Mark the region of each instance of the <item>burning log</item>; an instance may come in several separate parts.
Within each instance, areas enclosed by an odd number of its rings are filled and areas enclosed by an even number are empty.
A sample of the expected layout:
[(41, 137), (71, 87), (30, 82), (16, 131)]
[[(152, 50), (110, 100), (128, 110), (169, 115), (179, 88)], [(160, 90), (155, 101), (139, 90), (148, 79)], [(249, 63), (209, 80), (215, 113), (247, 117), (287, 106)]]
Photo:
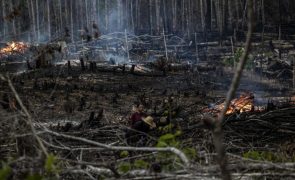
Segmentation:
[[(254, 111), (254, 95), (251, 93), (247, 92), (240, 95), (240, 97), (232, 100), (228, 109), (226, 112), (226, 115), (232, 114), (237, 112), (240, 113), (245, 112), (249, 112)], [(223, 109), (225, 105), (224, 101), (223, 103), (207, 108), (203, 110), (203, 112), (216, 113), (220, 113)]]
[(22, 42), (14, 42), (12, 41), (11, 43), (7, 43), (7, 47), (5, 47), (1, 49), (0, 50), (0, 58), (1, 58), (12, 55), (12, 54), (17, 53), (23, 53), (29, 48), (28, 44), (26, 44)]

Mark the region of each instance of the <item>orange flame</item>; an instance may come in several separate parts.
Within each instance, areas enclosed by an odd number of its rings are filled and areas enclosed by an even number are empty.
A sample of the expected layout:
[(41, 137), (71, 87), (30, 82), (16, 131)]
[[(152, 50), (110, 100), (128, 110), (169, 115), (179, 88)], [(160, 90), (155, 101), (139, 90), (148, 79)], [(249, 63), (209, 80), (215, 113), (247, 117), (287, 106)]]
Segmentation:
[(24, 52), (28, 47), (28, 45), (22, 42), (10, 42), (12, 43), (7, 43), (7, 47), (0, 49), (0, 56), (3, 55), (10, 55), (14, 53), (24, 53)]
[[(229, 107), (226, 112), (226, 115), (232, 114), (236, 112), (250, 112), (254, 110), (254, 97), (252, 93), (244, 93), (238, 98), (232, 100)], [(225, 102), (221, 103), (222, 104), (217, 105), (210, 109), (208, 108), (203, 111), (205, 112), (212, 112), (217, 113), (221, 112), (224, 108), (225, 106)]]

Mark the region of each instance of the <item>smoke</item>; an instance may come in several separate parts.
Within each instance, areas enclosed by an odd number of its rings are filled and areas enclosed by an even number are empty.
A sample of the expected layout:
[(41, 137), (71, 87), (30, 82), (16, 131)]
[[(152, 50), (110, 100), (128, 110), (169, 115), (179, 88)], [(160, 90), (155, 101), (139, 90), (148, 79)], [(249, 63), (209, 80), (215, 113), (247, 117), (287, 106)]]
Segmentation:
[[(126, 29), (128, 34), (134, 34), (134, 29), (132, 29), (132, 26), (125, 22), (129, 22), (129, 15), (123, 14), (125, 15), (122, 14), (123, 8), (120, 0), (111, 0), (109, 4), (111, 6), (106, 8), (108, 9), (103, 8), (99, 10), (97, 15), (98, 19), (94, 19), (95, 22), (99, 25), (99, 29), (105, 34), (117, 32), (124, 32)], [(104, 3), (103, 3), (98, 6), (105, 6)]]
[(111, 64), (117, 65), (130, 64), (130, 62), (126, 57), (118, 55), (110, 54), (106, 54), (105, 57), (106, 55), (106, 60)]

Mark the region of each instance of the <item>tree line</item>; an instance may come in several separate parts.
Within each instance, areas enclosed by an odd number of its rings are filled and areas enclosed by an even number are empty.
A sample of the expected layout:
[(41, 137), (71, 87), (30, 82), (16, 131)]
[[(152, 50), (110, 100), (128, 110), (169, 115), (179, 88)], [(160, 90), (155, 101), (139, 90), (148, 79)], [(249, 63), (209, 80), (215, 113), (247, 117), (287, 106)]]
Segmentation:
[[(203, 33), (206, 35), (215, 32), (221, 38), (227, 35), (232, 35), (240, 31), (246, 31), (247, 27), (247, 0), (8, 0), (1, 0), (0, 7), (0, 33), (2, 41), (6, 39), (13, 40), (17, 40), (22, 39), (28, 41), (47, 41), (55, 38), (66, 32), (70, 33), (71, 41), (79, 40), (79, 36), (82, 31), (88, 30), (92, 32), (95, 25), (97, 25), (101, 33), (109, 33), (126, 30), (131, 33), (138, 34), (142, 34), (159, 35), (163, 32), (177, 34), (184, 37), (190, 37), (195, 33)], [(271, 31), (279, 34), (288, 33), (290, 28), (295, 21), (295, 2), (291, 0), (256, 0), (253, 6), (255, 17), (255, 31), (260, 32)]]

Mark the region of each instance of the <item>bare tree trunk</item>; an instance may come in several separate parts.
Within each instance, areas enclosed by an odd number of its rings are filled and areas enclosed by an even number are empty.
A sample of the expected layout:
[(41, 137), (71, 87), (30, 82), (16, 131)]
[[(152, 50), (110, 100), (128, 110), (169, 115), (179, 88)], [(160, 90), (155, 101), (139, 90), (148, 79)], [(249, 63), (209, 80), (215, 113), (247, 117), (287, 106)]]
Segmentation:
[(200, 6), (201, 20), (202, 31), (205, 32), (205, 15), (204, 11), (203, 0), (200, 0)]
[(159, 34), (160, 30), (160, 6), (159, 1), (161, 0), (155, 0), (155, 4), (156, 8), (155, 6), (156, 10), (156, 20), (157, 30), (157, 34)]
[(225, 36), (227, 32), (228, 24), (228, 15), (227, 17), (229, 9), (228, 8), (228, 0), (223, 0), (222, 9), (223, 14), (222, 18), (223, 30), (223, 34), (221, 35)]
[(182, 32), (185, 32), (185, 1), (182, 1), (182, 13), (181, 18), (182, 16), (181, 20), (182, 24)]
[[(31, 21), (28, 22), (30, 22), (29, 29), (30, 31), (28, 33), (28, 42), (32, 42), (31, 41), (32, 30)], [(32, 18), (31, 12), (30, 9), (30, 2), (31, 1), (27, 0), (27, 4), (28, 10), (29, 20), (33, 19)]]
[(167, 10), (166, 2), (167, 1), (163, 0), (163, 12), (164, 10), (163, 15), (163, 23), (164, 29), (168, 30), (167, 22), (168, 24)]
[(211, 13), (212, 7), (211, 0), (207, 1), (204, 2), (206, 2), (205, 5), (206, 9), (204, 10), (206, 10), (205, 15), (205, 28), (206, 34), (208, 33), (206, 32), (211, 30), (211, 22), (212, 16), (211, 18), (212, 13), (212, 11)]
[(90, 23), (89, 14), (90, 10), (89, 12), (88, 2), (90, 1), (86, 0), (85, 1), (85, 8), (86, 22), (86, 27), (88, 28)]
[(247, 2), (246, 0), (243, 14), (242, 23), (242, 29), (244, 29), (246, 20), (247, 18), (246, 19), (247, 10), (247, 6), (248, 0)]
[(71, 41), (74, 42), (74, 29), (73, 14), (73, 8), (74, 10), (73, 5), (73, 1), (71, 0), (70, 2), (70, 6), (71, 20)]
[(132, 31), (135, 31), (135, 27), (134, 16), (134, 12), (133, 1), (131, 0), (130, 3), (130, 9), (131, 13), (130, 11), (131, 15), (131, 23)]
[[(12, 21), (12, 29), (14, 38), (16, 38), (16, 29), (15, 22), (15, 18), (13, 18)], [(8, 1), (10, 2), (9, 5), (10, 10), (12, 13), (13, 9), (13, 4), (12, 0)]]
[(239, 2), (238, 1), (240, 0), (235, 0), (236, 15), (236, 31), (238, 31), (239, 27), (239, 22), (240, 18), (239, 11)]
[(262, 6), (261, 4), (262, 8), (262, 22), (264, 26), (265, 23), (265, 9), (264, 0), (260, 0), (262, 1)]
[(216, 10), (216, 16), (217, 22), (219, 33), (219, 42), (220, 46), (222, 44), (223, 34), (223, 9), (222, 11), (223, 7), (222, 9), (223, 5), (222, 0), (216, 0), (216, 6), (215, 4)]
[(281, 30), (281, 24), (282, 18), (281, 13), (282, 15), (281, 10), (281, 0), (278, 0), (278, 5), (279, 9), (278, 7), (279, 11), (279, 27), (278, 40), (281, 40), (281, 33), (282, 35)]
[(173, 3), (172, 6), (173, 22), (173, 30), (175, 33), (177, 26), (177, 0), (173, 0), (172, 2)]
[(150, 34), (153, 35), (153, 11), (152, 8), (153, 10), (152, 5), (152, 1), (154, 0), (149, 0), (149, 13), (150, 27)]
[(265, 19), (264, 4), (264, 0), (261, 0), (261, 17), (262, 27), (261, 40), (263, 44), (264, 42), (264, 38), (265, 24)]
[(59, 31), (62, 32), (63, 30), (63, 18), (62, 9), (62, 5), (61, 0), (59, 0), (59, 6), (58, 4), (59, 8), (59, 16), (60, 26)]
[(48, 36), (49, 42), (51, 39), (51, 22), (50, 18), (51, 20), (50, 13), (50, 0), (47, 0), (47, 24), (48, 32)]
[(118, 11), (117, 16), (118, 21), (117, 28), (119, 32), (121, 29), (122, 22), (121, 19), (123, 15), (122, 14), (122, 4), (121, 0), (117, 0), (117, 13)]
[(135, 31), (140, 29), (141, 22), (140, 24), (139, 19), (139, 13), (140, 9), (139, 6), (140, 8), (139, 4), (139, 0), (135, 0), (135, 5), (134, 3), (135, 9), (135, 14), (134, 12), (135, 16), (134, 21), (135, 21), (135, 25), (134, 25), (136, 30)]
[(81, 27), (83, 27), (83, 25), (81, 21), (81, 18), (79, 17), (83, 17), (83, 14), (81, 8), (82, 10), (81, 6), (82, 8), (82, 0), (78, 0), (80, 1), (75, 1), (75, 11), (73, 11), (74, 16), (75, 14), (75, 19), (74, 24), (75, 22), (75, 27), (73, 27), (79, 30), (81, 30)]
[[(7, 0), (2, 0), (2, 16), (5, 17), (6, 17), (6, 10), (5, 1)], [(5, 18), (3, 18), (3, 33), (5, 39), (6, 37), (6, 35), (7, 31), (6, 33), (7, 24)]]
[(109, 0), (105, 0), (105, 28), (107, 32), (108, 30), (109, 23), (108, 25), (109, 22), (107, 21), (109, 21), (108, 16), (108, 12), (109, 14), (108, 9), (108, 4)]
[(65, 19), (64, 17), (65, 21), (64, 26), (68, 26), (69, 24), (68, 25), (69, 20), (68, 22), (69, 16), (69, 11), (68, 13), (69, 9), (69, 6), (67, 0), (64, 0), (64, 5), (65, 15)]
[(234, 17), (233, 19), (233, 13), (232, 8), (233, 10), (232, 4), (232, 0), (228, 0), (228, 7), (229, 21), (230, 30), (234, 29), (233, 28), (233, 21)]
[(36, 28), (35, 15), (34, 7), (33, 0), (30, 0), (31, 9), (32, 19), (33, 28), (34, 40), (35, 41), (37, 36), (36, 32)]
[(36, 0), (36, 11), (37, 23), (36, 21), (37, 25), (37, 40), (39, 43), (40, 39), (40, 26), (39, 13), (40, 15), (39, 10), (39, 2), (40, 1)]
[[(92, 4), (93, 8), (92, 7), (93, 10), (91, 15), (92, 17), (91, 18), (93, 19), (90, 19), (96, 23), (97, 23), (97, 14), (96, 16), (97, 10), (97, 2), (98, 1), (94, 0)], [(120, 18), (119, 16), (118, 19)]]

